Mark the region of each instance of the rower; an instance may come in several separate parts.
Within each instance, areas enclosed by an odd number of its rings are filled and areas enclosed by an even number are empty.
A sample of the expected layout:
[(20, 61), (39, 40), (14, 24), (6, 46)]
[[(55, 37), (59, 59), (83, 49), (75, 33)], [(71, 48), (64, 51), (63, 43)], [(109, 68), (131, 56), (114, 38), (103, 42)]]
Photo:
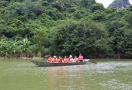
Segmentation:
[(52, 57), (51, 56), (47, 59), (48, 60), (46, 61), (51, 63), (52, 61)]
[(52, 60), (53, 62), (57, 63), (57, 57), (55, 55)]
[(66, 55), (64, 58), (64, 63), (66, 63), (67, 62)]
[(75, 61), (72, 56), (71, 54), (69, 58), (70, 60), (70, 62), (75, 62)]
[(74, 61), (77, 62), (78, 62), (78, 59), (76, 55), (74, 57)]
[(70, 58), (69, 60), (68, 56), (65, 56), (64, 58), (64, 62), (67, 63), (71, 62), (70, 61)]
[(58, 63), (62, 63), (63, 61), (62, 57), (60, 56), (59, 55), (58, 62)]
[(83, 61), (83, 57), (81, 53), (80, 53), (78, 58), (80, 61), (81, 63)]

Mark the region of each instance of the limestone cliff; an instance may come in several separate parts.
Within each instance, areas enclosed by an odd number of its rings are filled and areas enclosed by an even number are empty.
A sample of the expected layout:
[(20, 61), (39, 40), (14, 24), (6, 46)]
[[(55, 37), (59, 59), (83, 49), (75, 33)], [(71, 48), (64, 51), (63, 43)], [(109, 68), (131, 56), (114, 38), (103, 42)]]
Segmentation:
[(115, 0), (107, 7), (110, 8), (117, 8), (118, 9), (125, 8), (131, 5), (129, 1), (130, 0)]

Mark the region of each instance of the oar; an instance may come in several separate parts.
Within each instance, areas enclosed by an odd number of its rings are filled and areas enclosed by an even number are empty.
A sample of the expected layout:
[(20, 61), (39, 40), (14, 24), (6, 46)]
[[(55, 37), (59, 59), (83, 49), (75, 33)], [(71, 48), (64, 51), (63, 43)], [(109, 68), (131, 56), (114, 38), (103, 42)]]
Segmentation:
[(97, 64), (97, 62), (88, 61), (95, 64)]
[(88, 61), (92, 63), (97, 64), (97, 62), (94, 62), (89, 59)]

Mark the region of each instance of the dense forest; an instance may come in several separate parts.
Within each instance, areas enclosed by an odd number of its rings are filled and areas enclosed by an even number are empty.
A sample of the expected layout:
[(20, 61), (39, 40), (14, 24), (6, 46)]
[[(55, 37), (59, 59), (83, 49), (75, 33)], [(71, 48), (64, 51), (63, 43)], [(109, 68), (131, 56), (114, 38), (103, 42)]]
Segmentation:
[(132, 58), (132, 6), (122, 9), (118, 10), (113, 8), (104, 8), (103, 4), (98, 3), (94, 0), (0, 0), (0, 56), (3, 57), (23, 57), (21, 56), (31, 57), (39, 55), (43, 57), (45, 55), (55, 55), (59, 56), (70, 55), (70, 54), (75, 55), (82, 53), (85, 58)]

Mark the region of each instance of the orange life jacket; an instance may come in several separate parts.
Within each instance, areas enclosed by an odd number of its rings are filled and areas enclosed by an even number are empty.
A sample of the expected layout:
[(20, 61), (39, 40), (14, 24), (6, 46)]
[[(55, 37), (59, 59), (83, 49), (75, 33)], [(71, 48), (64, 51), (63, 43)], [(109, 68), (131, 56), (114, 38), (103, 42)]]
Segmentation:
[(64, 60), (65, 64), (67, 61), (67, 59), (65, 57)]
[(77, 60), (76, 61), (76, 62), (80, 62), (80, 59), (79, 59)]
[(69, 60), (71, 59), (67, 58), (67, 63), (71, 61)]
[(66, 63), (70, 62), (70, 59), (68, 58), (64, 58), (64, 62)]
[(52, 62), (52, 57), (49, 57), (47, 61), (50, 62)]
[(57, 59), (58, 58), (53, 58), (53, 62), (56, 62), (54, 63), (58, 62)]

